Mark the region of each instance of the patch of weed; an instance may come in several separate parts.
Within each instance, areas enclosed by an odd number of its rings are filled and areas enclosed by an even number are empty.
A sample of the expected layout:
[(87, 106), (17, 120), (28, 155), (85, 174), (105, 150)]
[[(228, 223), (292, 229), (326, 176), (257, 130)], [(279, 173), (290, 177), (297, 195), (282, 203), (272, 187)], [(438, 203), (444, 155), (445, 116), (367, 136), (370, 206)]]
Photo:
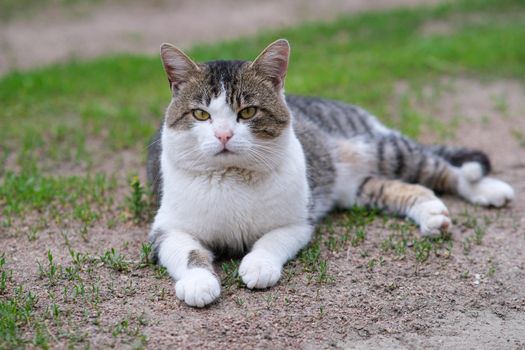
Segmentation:
[(12, 279), (12, 271), (9, 270), (5, 268), (6, 261), (5, 257), (5, 253), (0, 256), (0, 294), (5, 294), (7, 290), (7, 285)]
[(473, 237), (474, 241), (477, 245), (481, 245), (483, 240), (483, 238), (485, 235), (485, 228), (479, 225), (476, 225), (474, 228), (474, 235)]
[(149, 220), (151, 217), (151, 208), (145, 188), (140, 182), (138, 176), (133, 176), (130, 181), (131, 193), (126, 199), (127, 207), (134, 222), (139, 223)]
[(304, 272), (316, 272), (319, 265), (320, 256), (321, 252), (320, 245), (317, 239), (313, 241), (299, 253), (299, 261), (302, 263)]
[(155, 273), (155, 278), (160, 279), (168, 278), (169, 274), (167, 270), (164, 266), (159, 265), (155, 265), (154, 269)]
[(152, 245), (149, 243), (142, 243), (140, 251), (140, 265), (138, 265), (142, 267), (144, 266), (148, 266), (153, 264), (152, 256), (153, 252), (152, 249)]
[(352, 238), (351, 241), (351, 245), (354, 247), (356, 247), (360, 245), (366, 238), (366, 232), (364, 228), (365, 227), (358, 227), (357, 229), (356, 227), (355, 233)]
[(238, 271), (240, 263), (239, 260), (231, 259), (230, 260), (222, 262), (221, 267), (224, 273), (224, 277), (222, 280), (222, 284), (225, 288), (229, 288), (233, 286), (240, 288), (244, 285)]
[(520, 130), (514, 128), (514, 129), (511, 130), (511, 134), (512, 136), (518, 143), (521, 148), (525, 148), (525, 133), (524, 133)]
[(432, 249), (432, 244), (430, 240), (428, 239), (422, 239), (420, 240), (414, 240), (413, 242), (413, 246), (416, 259), (417, 262), (421, 263), (426, 261), (427, 260)]
[(116, 252), (115, 248), (112, 248), (104, 252), (104, 254), (99, 256), (99, 259), (103, 264), (112, 269), (119, 272), (126, 272), (130, 270), (130, 265), (128, 261), (124, 257), (124, 256)]
[[(15, 291), (14, 295), (10, 297), (0, 299), (0, 348), (7, 349), (22, 347), (30, 341), (22, 329), (33, 321), (33, 315), (35, 311), (35, 307), (38, 300), (35, 295), (30, 292), (26, 292), (19, 286)], [(38, 343), (44, 343), (45, 337), (41, 336)]]
[(47, 255), (47, 261), (48, 261), (47, 265), (42, 265), (38, 263), (39, 268), (39, 272), (40, 278), (47, 278), (49, 284), (52, 286), (56, 284), (62, 273), (62, 267), (54, 262), (54, 258), (50, 250), (48, 250)]
[(334, 276), (330, 275), (329, 272), (328, 262), (325, 260), (321, 260), (320, 262), (319, 260), (317, 280), (320, 283), (330, 283), (334, 281), (335, 280)]

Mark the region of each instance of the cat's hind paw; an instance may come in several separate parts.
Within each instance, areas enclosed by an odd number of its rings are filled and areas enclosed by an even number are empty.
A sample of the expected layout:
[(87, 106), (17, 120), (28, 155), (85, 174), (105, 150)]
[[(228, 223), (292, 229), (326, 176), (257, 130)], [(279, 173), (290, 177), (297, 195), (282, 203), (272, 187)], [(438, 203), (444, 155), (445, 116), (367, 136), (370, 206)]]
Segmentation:
[(417, 203), (411, 208), (408, 216), (414, 220), (419, 225), (421, 234), (424, 236), (437, 236), (448, 231), (452, 224), (450, 219), (448, 210), (443, 202), (438, 197), (430, 200), (419, 203)]
[(484, 175), (483, 174), (483, 170), (481, 164), (477, 162), (465, 162), (461, 167), (461, 174), (467, 181), (472, 182), (476, 182), (482, 179)]
[(277, 283), (281, 275), (282, 265), (276, 261), (267, 253), (258, 251), (255, 251), (248, 254), (243, 258), (239, 268), (239, 274), (248, 288), (253, 289), (253, 288), (262, 289), (270, 287)]
[(208, 270), (203, 268), (193, 268), (190, 273), (176, 282), (175, 286), (177, 298), (183, 301), (190, 306), (197, 307), (203, 307), (215, 301), (220, 296), (220, 284), (217, 276)]
[(466, 180), (460, 181), (459, 190), (460, 195), (471, 203), (483, 206), (503, 207), (514, 200), (514, 191), (512, 187), (503, 181), (489, 177), (485, 177), (476, 182), (464, 181)]

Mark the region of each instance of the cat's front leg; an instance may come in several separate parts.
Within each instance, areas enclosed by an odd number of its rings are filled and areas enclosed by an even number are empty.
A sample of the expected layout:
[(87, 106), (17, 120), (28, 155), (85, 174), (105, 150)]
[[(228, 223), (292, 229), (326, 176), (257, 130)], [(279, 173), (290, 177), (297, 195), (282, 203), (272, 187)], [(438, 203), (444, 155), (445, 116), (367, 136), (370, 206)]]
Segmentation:
[(184, 301), (187, 305), (198, 307), (203, 307), (215, 301), (220, 296), (220, 282), (218, 277), (214, 271), (212, 263), (213, 259), (211, 252), (207, 250), (194, 238), (190, 235), (183, 232), (166, 230), (155, 228), (150, 235), (150, 240), (157, 255), (159, 264), (165, 267), (169, 273), (176, 281), (175, 288), (177, 298)]
[(289, 260), (293, 258), (310, 240), (312, 233), (312, 227), (307, 224), (300, 224), (282, 227), (271, 231), (260, 238), (254, 245), (251, 251), (243, 258), (239, 268), (239, 274), (248, 288), (256, 288), (260, 289), (270, 287), (276, 284), (280, 278), (283, 265)]

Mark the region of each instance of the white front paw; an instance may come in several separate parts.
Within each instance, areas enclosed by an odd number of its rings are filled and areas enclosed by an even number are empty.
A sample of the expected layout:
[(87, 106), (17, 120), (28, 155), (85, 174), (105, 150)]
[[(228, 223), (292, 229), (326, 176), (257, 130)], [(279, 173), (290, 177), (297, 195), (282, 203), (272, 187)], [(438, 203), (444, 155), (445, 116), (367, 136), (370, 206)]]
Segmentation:
[(512, 201), (514, 198), (514, 189), (506, 183), (497, 179), (489, 177), (485, 177), (477, 182), (462, 181), (460, 184), (460, 194), (466, 199), (472, 203), (484, 206), (488, 206), (501, 207)]
[(277, 260), (268, 253), (257, 251), (255, 251), (248, 254), (243, 258), (239, 268), (239, 274), (246, 285), (250, 289), (255, 288), (262, 289), (275, 285), (279, 279), (281, 274), (282, 266)]
[(176, 282), (175, 286), (177, 299), (178, 298), (190, 306), (203, 307), (211, 303), (219, 297), (220, 293), (220, 284), (218, 278), (213, 273), (206, 269), (202, 268), (193, 268), (182, 278)]
[(439, 198), (435, 198), (424, 202), (415, 204), (413, 208), (410, 209), (409, 216), (411, 218), (419, 224), (421, 234), (425, 236), (434, 236), (447, 231), (451, 225), (451, 221), (449, 217), (449, 213), (444, 203)]

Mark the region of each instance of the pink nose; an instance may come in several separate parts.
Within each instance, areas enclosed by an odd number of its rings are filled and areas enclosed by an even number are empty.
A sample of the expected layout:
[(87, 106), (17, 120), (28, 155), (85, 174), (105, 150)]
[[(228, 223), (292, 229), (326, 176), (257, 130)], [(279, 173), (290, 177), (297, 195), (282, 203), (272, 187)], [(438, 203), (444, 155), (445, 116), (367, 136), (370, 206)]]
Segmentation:
[(232, 138), (233, 134), (234, 133), (230, 130), (226, 130), (228, 131), (217, 131), (216, 130), (215, 135), (223, 145), (227, 145), (225, 144)]

